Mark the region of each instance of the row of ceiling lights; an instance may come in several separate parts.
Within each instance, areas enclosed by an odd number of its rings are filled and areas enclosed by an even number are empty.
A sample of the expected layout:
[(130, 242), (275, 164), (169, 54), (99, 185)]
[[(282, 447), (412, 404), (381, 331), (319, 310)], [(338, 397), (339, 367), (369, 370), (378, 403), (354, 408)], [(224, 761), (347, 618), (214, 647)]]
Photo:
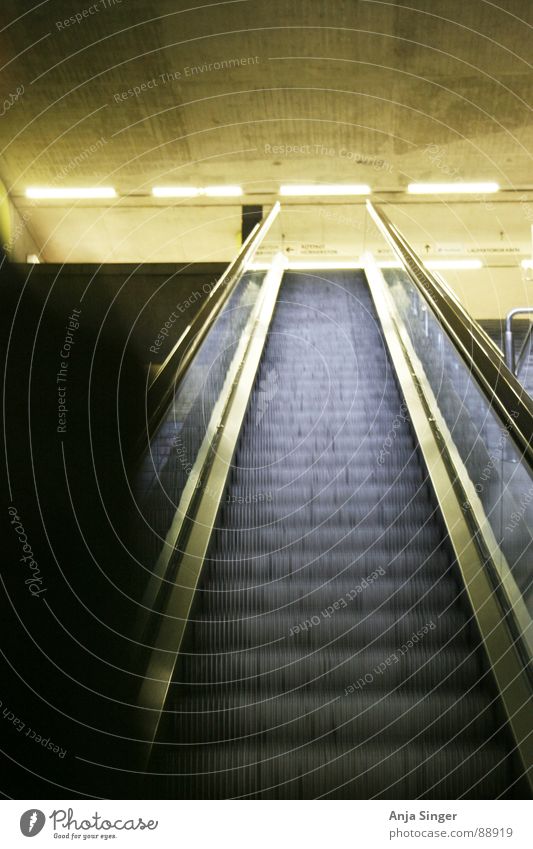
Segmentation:
[[(291, 184), (279, 186), (279, 196), (298, 196), (302, 197), (325, 196), (347, 196), (366, 195), (371, 193), (371, 188), (364, 184)], [(90, 199), (112, 199), (118, 197), (116, 190), (111, 187), (83, 187), (77, 188), (31, 187), (26, 190), (26, 197), (37, 200)], [(152, 195), (157, 198), (232, 197), (241, 197), (244, 193), (242, 187), (235, 185), (218, 185), (203, 187), (175, 186), (161, 186), (152, 188)], [(480, 195), (497, 192), (500, 187), (496, 182), (473, 182), (469, 183), (413, 183), (408, 185), (407, 190), (408, 194), (476, 194)], [(443, 260), (426, 263), (428, 268), (457, 268), (470, 269), (479, 268), (483, 265), (480, 260)], [(521, 262), (521, 266), (526, 269), (533, 268), (533, 260), (526, 259)]]
[[(289, 184), (280, 186), (279, 195), (284, 197), (295, 196), (305, 197), (332, 196), (356, 196), (372, 194), (371, 187), (365, 184)], [(118, 196), (116, 190), (111, 187), (89, 187), (67, 188), (45, 187), (29, 187), (25, 193), (27, 198), (37, 200), (62, 199), (112, 199)], [(157, 198), (240, 197), (244, 194), (242, 187), (237, 185), (218, 185), (202, 187), (180, 186), (160, 186), (152, 188), (152, 195)], [(450, 194), (485, 194), (499, 191), (499, 184), (492, 182), (470, 183), (410, 183), (407, 188), (408, 194), (429, 194), (433, 195)]]
[[(364, 264), (361, 259), (327, 260), (305, 260), (287, 259), (287, 268), (291, 270), (324, 270), (343, 269), (347, 270), (364, 268)], [(443, 260), (428, 260), (423, 263), (426, 268), (433, 270), (474, 270), (483, 268), (483, 262), (478, 259), (445, 259)], [(400, 269), (404, 267), (396, 260), (382, 260), (377, 262), (378, 267), (385, 269)], [(247, 269), (251, 271), (261, 271), (268, 270), (272, 265), (268, 262), (252, 262)]]
[[(339, 260), (335, 261), (311, 260), (303, 261), (287, 260), (287, 268), (291, 270), (314, 270), (353, 269), (364, 268), (359, 260)], [(443, 260), (432, 260), (424, 261), (424, 267), (433, 270), (475, 270), (483, 267), (483, 262), (478, 259), (445, 259)], [(270, 269), (270, 263), (260, 262), (252, 262), (247, 269), (251, 271), (263, 271)], [(401, 264), (393, 260), (384, 260), (377, 263), (379, 268), (402, 268)], [(37, 254), (28, 254), (27, 259), (27, 264), (40, 264), (41, 260)], [(533, 260), (523, 260), (521, 266), (525, 269), (533, 269)]]
[[(294, 270), (304, 270), (355, 269), (364, 267), (361, 261), (356, 259), (336, 260), (307, 260), (303, 261), (290, 259), (287, 267)], [(430, 270), (477, 270), (485, 267), (481, 259), (436, 259), (423, 261), (423, 265)], [(378, 267), (387, 269), (391, 268), (395, 269), (404, 267), (396, 260), (382, 260), (377, 262)], [(262, 271), (271, 267), (269, 262), (255, 262), (250, 264), (249, 270)], [(533, 269), (533, 260), (523, 260), (520, 265), (525, 269)]]

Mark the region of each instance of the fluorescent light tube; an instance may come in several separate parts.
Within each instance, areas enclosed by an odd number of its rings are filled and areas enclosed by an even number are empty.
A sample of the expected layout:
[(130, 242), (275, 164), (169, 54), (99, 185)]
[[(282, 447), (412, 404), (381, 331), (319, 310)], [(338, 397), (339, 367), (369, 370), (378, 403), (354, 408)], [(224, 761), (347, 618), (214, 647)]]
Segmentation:
[(246, 271), (266, 271), (271, 268), (272, 262), (263, 261), (265, 262), (252, 262), (246, 266)]
[(307, 261), (289, 260), (288, 267), (289, 270), (318, 270), (353, 269), (360, 269), (362, 266), (360, 261), (355, 259), (350, 260), (333, 260), (329, 261), (325, 260), (311, 260)]
[(201, 194), (201, 189), (195, 187), (173, 186), (152, 187), (152, 195), (155, 197), (165, 198), (178, 197), (196, 197)]
[(426, 268), (432, 270), (459, 269), (468, 270), (479, 269), (483, 267), (482, 261), (478, 259), (443, 259), (441, 260), (428, 260), (423, 263)]
[[(452, 259), (446, 260), (428, 260), (423, 263), (425, 267), (431, 270), (458, 269), (468, 270), (473, 269), (478, 269), (483, 267), (482, 261), (478, 259)], [(392, 269), (396, 268), (400, 269), (404, 266), (396, 260), (383, 260), (377, 262), (378, 267), (382, 269)]]
[(163, 198), (182, 197), (197, 197), (201, 196), (214, 197), (235, 197), (243, 195), (243, 191), (240, 186), (228, 185), (230, 186), (221, 185), (219, 186), (195, 187), (179, 186), (165, 186), (152, 188), (152, 196)]
[[(353, 269), (359, 269), (363, 267), (360, 261), (356, 259), (348, 260), (311, 260), (307, 261), (290, 260), (286, 258), (286, 268), (289, 270), (327, 270), (344, 269), (348, 270)], [(250, 271), (263, 271), (271, 268), (271, 263), (266, 261), (251, 263), (246, 269)]]
[(202, 191), (203, 194), (208, 197), (233, 197), (242, 196), (243, 192), (242, 188), (240, 186), (232, 185), (218, 185), (216, 186), (207, 186)]
[(371, 189), (368, 185), (362, 184), (335, 184), (329, 185), (323, 184), (303, 185), (280, 185), (279, 194), (283, 196), (342, 196), (363, 195), (371, 193)]
[(499, 186), (496, 182), (462, 183), (412, 183), (408, 185), (407, 190), (410, 194), (460, 194), (481, 193), (479, 194), (491, 193), (499, 191)]
[(111, 187), (75, 188), (34, 187), (30, 187), (26, 189), (25, 194), (27, 198), (36, 199), (94, 199), (113, 198), (117, 197), (115, 189)]

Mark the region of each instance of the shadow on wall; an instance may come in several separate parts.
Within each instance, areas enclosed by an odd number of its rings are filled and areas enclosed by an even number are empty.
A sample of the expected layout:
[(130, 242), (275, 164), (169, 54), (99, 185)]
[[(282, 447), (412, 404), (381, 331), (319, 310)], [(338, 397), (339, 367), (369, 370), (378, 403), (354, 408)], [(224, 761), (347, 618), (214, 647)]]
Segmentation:
[[(57, 300), (61, 295), (66, 302), (70, 295), (74, 305), (86, 293), (83, 300), (98, 303), (98, 315), (102, 318), (107, 307), (113, 304), (113, 316), (119, 316), (122, 326), (128, 328), (135, 340), (135, 347), (139, 360), (146, 364), (162, 362), (187, 325), (191, 322), (203, 302), (226, 267), (224, 264), (189, 264), (184, 266), (165, 264), (107, 264), (103, 265), (77, 264), (58, 265), (45, 263), (32, 267), (31, 276), (34, 288), (53, 290)], [(27, 277), (28, 265), (15, 267), (21, 276)]]
[(17, 798), (54, 798), (62, 787), (70, 795), (116, 795), (116, 790), (92, 783), (90, 768), (81, 769), (79, 758), (102, 759), (111, 744), (126, 763), (132, 745), (122, 738), (135, 708), (128, 706), (140, 682), (136, 676), (145, 663), (134, 635), (139, 603), (147, 574), (137, 555), (138, 518), (129, 486), (136, 462), (135, 447), (144, 422), (145, 370), (138, 352), (127, 340), (129, 327), (94, 287), (83, 295), (31, 272), (24, 276), (0, 256), (0, 301), (4, 421), (2, 459), (3, 569), (2, 586), (2, 694), (5, 765), (12, 777), (11, 792)]

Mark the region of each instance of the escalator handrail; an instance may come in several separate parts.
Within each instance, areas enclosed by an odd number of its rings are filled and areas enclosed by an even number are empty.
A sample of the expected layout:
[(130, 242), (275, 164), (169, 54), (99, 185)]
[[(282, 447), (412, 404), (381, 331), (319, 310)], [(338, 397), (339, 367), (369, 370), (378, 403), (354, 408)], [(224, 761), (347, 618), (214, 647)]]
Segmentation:
[(533, 402), (514, 375), (505, 364), (500, 354), (495, 353), (492, 345), (487, 345), (484, 333), (479, 325), (430, 271), (384, 212), (367, 200), (367, 207), (373, 220), (392, 248), (414, 284), (432, 310), (476, 380), (491, 408), (495, 410), (522, 456), (533, 471)]
[[(473, 320), (454, 291), (443, 277), (433, 270), (433, 275), (443, 289), (454, 301), (459, 310), (463, 313), (466, 320), (471, 321)], [(485, 329), (477, 322), (476, 323), (479, 331), (487, 346), (492, 349), (498, 358), (503, 358), (504, 354)]]
[(213, 287), (192, 321), (178, 339), (164, 361), (156, 370), (148, 384), (146, 402), (147, 439), (151, 438), (159, 425), (168, 405), (171, 396), (176, 390), (185, 375), (190, 364), (219, 314), (235, 289), (244, 271), (266, 235), (280, 210), (280, 205), (277, 201), (266, 216), (256, 225), (242, 245), (237, 255)]

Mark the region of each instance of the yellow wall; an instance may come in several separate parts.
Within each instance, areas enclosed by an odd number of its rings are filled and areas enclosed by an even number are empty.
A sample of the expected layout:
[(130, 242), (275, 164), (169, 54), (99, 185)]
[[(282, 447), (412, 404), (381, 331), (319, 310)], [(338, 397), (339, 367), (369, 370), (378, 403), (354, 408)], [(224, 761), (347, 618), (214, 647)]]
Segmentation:
[(0, 180), (0, 242), (4, 250), (6, 250), (6, 246), (8, 246), (11, 235), (11, 225), (10, 202), (4, 185)]

